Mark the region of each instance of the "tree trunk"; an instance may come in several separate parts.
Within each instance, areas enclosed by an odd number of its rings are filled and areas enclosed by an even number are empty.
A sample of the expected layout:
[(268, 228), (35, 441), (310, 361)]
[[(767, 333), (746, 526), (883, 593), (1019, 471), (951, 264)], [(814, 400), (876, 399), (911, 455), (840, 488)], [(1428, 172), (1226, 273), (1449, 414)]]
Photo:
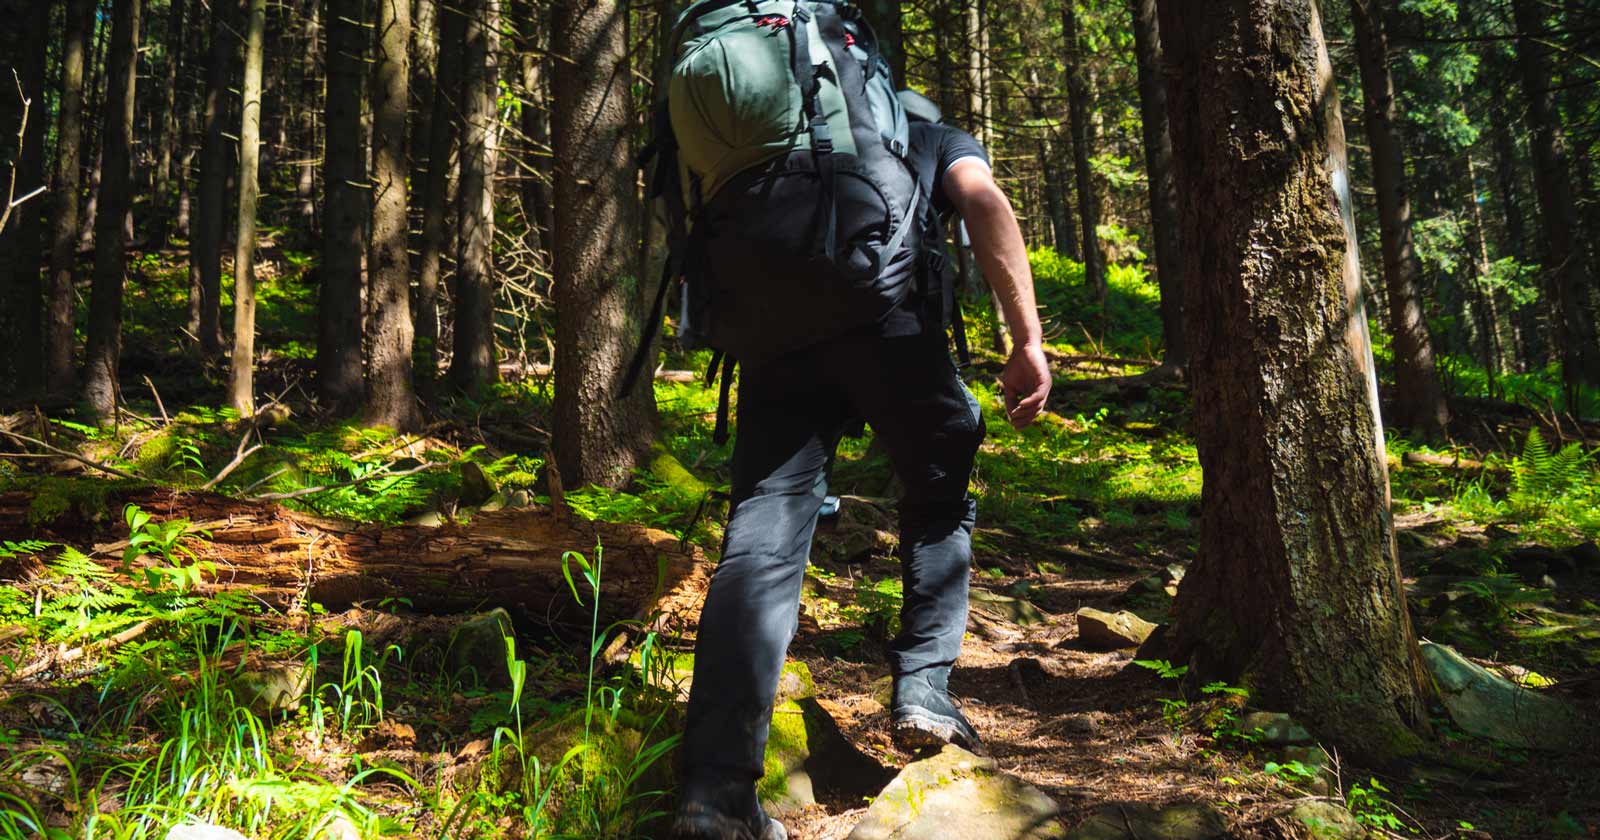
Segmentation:
[(442, 256), (447, 246), (452, 153), (458, 129), (457, 115), (460, 98), (460, 60), (465, 19), (447, 4), (437, 9), (437, 69), (431, 105), (432, 110), (428, 140), (428, 168), (423, 201), (422, 229), (415, 308), (414, 366), (421, 391), (431, 395), (439, 367), (439, 298)]
[(173, 152), (179, 147), (178, 120), (179, 68), (186, 54), (183, 48), (188, 0), (171, 0), (168, 11), (166, 48), (161, 81), (156, 92), (156, 106), (152, 121), (156, 136), (152, 140), (155, 156), (149, 225), (149, 247), (153, 250), (165, 247), (173, 216), (172, 195)]
[(300, 72), (301, 100), (298, 104), (300, 118), (299, 141), (303, 146), (296, 185), (296, 194), (300, 207), (299, 211), (304, 233), (311, 242), (319, 241), (316, 170), (320, 136), (316, 118), (318, 101), (322, 94), (322, 61), (317, 48), (320, 41), (321, 0), (306, 0), (304, 12), (305, 30)]
[(247, 418), (254, 413), (254, 361), (256, 294), (255, 259), (261, 137), (266, 0), (249, 0), (246, 23), (238, 179), (239, 191), (235, 255), (234, 330), (229, 389), (229, 403)]
[(1077, 259), (1076, 237), (1072, 229), (1069, 204), (1066, 194), (1066, 185), (1057, 164), (1053, 138), (1054, 131), (1047, 125), (1050, 121), (1043, 103), (1044, 92), (1036, 68), (1029, 67), (1028, 75), (1029, 86), (1027, 97), (1032, 116), (1040, 125), (1040, 135), (1036, 143), (1040, 169), (1043, 177), (1045, 198), (1050, 218), (1053, 247), (1059, 252)]
[(497, 109), (500, 0), (467, 0), (463, 5), (464, 23), (460, 96), (462, 119), (457, 245), (458, 253), (454, 291), (454, 342), (449, 377), (452, 387), (463, 393), (477, 395), (498, 379), (493, 318), (496, 278), (493, 260), (495, 175), (499, 138)]
[(83, 399), (98, 422), (114, 421), (119, 399), (117, 376), (120, 357), (124, 286), (127, 264), (124, 224), (131, 204), (131, 147), (136, 104), (137, 53), (139, 44), (140, 0), (114, 0), (107, 71), (107, 90), (103, 116), (101, 165), (102, 169), (90, 305), (88, 337), (83, 374)]
[(326, 13), (327, 50), (326, 145), (324, 174), (326, 217), (324, 221), (317, 361), (319, 402), (337, 416), (348, 416), (360, 409), (364, 395), (362, 377), (362, 258), (365, 248), (364, 228), (369, 214), (362, 117), (367, 36), (362, 0), (327, 0)]
[(571, 486), (594, 484), (615, 488), (627, 482), (651, 444), (654, 399), (647, 383), (620, 397), (618, 388), (645, 315), (644, 286), (629, 263), (637, 240), (635, 178), (631, 152), (632, 115), (626, 35), (627, 4), (611, 0), (584, 3), (558, 0), (551, 19), (552, 85), (556, 226), (552, 240), (557, 314), (554, 452), (564, 480)]
[[(12, 78), (0, 62), (0, 83), (10, 88), (1, 95), (17, 104), (16, 118), (23, 116), (19, 92), (28, 102), (26, 123), (16, 155), (4, 172), (4, 184), (16, 188), (12, 200), (33, 196), (13, 210), (8, 227), (0, 232), (7, 244), (0, 252), (6, 264), (0, 266), (0, 321), (13, 348), (0, 365), (0, 369), (8, 368), (13, 387), (23, 394), (33, 394), (40, 385), (44, 370), (42, 346), (43, 290), (42, 284), (45, 194), (38, 191), (47, 186), (45, 141), (50, 109), (45, 94), (46, 49), (50, 45), (48, 8), (30, 13), (18, 8), (6, 10), (15, 30), (16, 77)], [(6, 120), (7, 144), (17, 143), (17, 121)]]
[(1534, 177), (1545, 235), (1546, 257), (1543, 268), (1564, 380), (1572, 398), (1582, 385), (1600, 386), (1600, 349), (1594, 324), (1585, 305), (1585, 296), (1593, 279), (1577, 239), (1577, 218), (1561, 118), (1555, 109), (1551, 87), (1550, 48), (1537, 40), (1547, 37), (1548, 21), (1535, 0), (1513, 0), (1512, 5), (1518, 33), (1517, 54), (1523, 80), (1534, 165)]
[(224, 343), (221, 330), (221, 259), (227, 201), (226, 185), (230, 154), (225, 129), (229, 76), (234, 53), (230, 46), (234, 37), (227, 2), (212, 3), (203, 113), (204, 124), (197, 194), (198, 211), (192, 225), (190, 281), (190, 330), (198, 340), (202, 354), (209, 358), (220, 357)]
[(1187, 365), (1187, 352), (1183, 328), (1184, 254), (1181, 245), (1180, 225), (1176, 189), (1172, 172), (1172, 146), (1167, 114), (1166, 83), (1161, 74), (1161, 50), (1156, 0), (1133, 0), (1133, 18), (1141, 115), (1151, 216), (1151, 229), (1160, 299), (1164, 349), (1163, 365), (1181, 370)]
[(62, 87), (57, 132), (57, 153), (54, 176), (51, 224), (51, 243), (44, 336), (46, 387), (52, 397), (64, 397), (76, 390), (76, 372), (74, 368), (76, 250), (79, 237), (78, 224), (81, 187), (81, 153), (85, 59), (96, 0), (71, 0), (66, 9), (65, 36), (61, 61)]
[(546, 47), (544, 33), (544, 16), (530, 4), (520, 16), (523, 43), (519, 51), (523, 97), (521, 126), (526, 152), (523, 169), (519, 174), (523, 209), (529, 233), (525, 243), (531, 252), (538, 254), (548, 251), (553, 219), (549, 193), (549, 126), (548, 97), (543, 95)]
[(968, 124), (973, 135), (981, 144), (988, 145), (987, 124), (984, 119), (985, 111), (984, 94), (987, 86), (983, 77), (985, 66), (982, 50), (983, 32), (985, 25), (982, 0), (967, 0), (965, 10), (966, 71), (968, 87)]
[(1370, 144), (1377, 203), (1395, 371), (1394, 410), (1397, 424), (1423, 432), (1428, 438), (1443, 435), (1451, 416), (1435, 369), (1432, 343), (1417, 287), (1420, 268), (1413, 241), (1411, 207), (1402, 142), (1398, 131), (1395, 89), (1388, 65), (1388, 46), (1380, 0), (1351, 0), (1351, 13), (1362, 82), (1366, 134)]
[[(334, 611), (365, 601), (405, 597), (413, 608), (426, 612), (453, 613), (503, 607), (520, 620), (586, 637), (591, 618), (586, 590), (582, 606), (574, 600), (563, 573), (564, 554), (576, 550), (594, 562), (596, 545), (603, 547), (601, 622), (644, 619), (693, 620), (708, 581), (708, 564), (696, 550), (685, 551), (677, 536), (646, 528), (560, 517), (543, 510), (478, 513), (468, 525), (378, 527), (298, 513), (275, 504), (244, 502), (209, 493), (179, 493), (169, 489), (119, 490), (114, 491), (117, 506), (133, 503), (162, 522), (183, 517), (211, 535), (189, 543), (198, 561), (214, 563), (221, 572), (198, 589), (201, 596), (228, 589), (245, 589), (275, 610), (303, 610), (309, 602)], [(102, 522), (68, 514), (41, 528), (29, 521), (30, 493), (0, 493), (0, 540), (50, 539), (74, 546), (102, 540), (91, 555), (113, 569), (120, 563), (127, 532), (119, 523), (108, 532), (97, 528)]]
[(1291, 710), (1325, 739), (1343, 744), (1358, 759), (1381, 764), (1420, 751), (1427, 728), (1427, 683), (1408, 616), (1395, 551), (1374, 370), (1366, 331), (1341, 118), (1317, 11), (1311, 0), (1236, 0), (1225, 5), (1160, 0), (1173, 144), (1186, 247), (1194, 254), (1185, 294), (1197, 441), (1204, 477), (1200, 551), (1179, 594), (1169, 652), (1201, 674), (1248, 686), (1256, 703)]
[(890, 65), (896, 90), (906, 87), (906, 56), (904, 46), (903, 18), (900, 0), (863, 0), (862, 7), (866, 17), (878, 38), (881, 52)]
[(1093, 152), (1093, 139), (1091, 111), (1092, 104), (1079, 32), (1077, 12), (1072, 0), (1063, 3), (1063, 27), (1067, 58), (1066, 65), (1070, 126), (1080, 220), (1082, 250), (1086, 284), (1103, 311), (1107, 293), (1106, 268), (1098, 237), (1098, 227), (1101, 217), (1101, 205), (1090, 162)]
[(373, 206), (368, 260), (369, 274), (368, 360), (364, 419), (368, 424), (388, 426), (402, 432), (416, 429), (422, 424), (412, 380), (413, 328), (409, 296), (407, 165), (407, 116), (409, 97), (410, 0), (378, 0), (377, 38), (371, 88), (374, 131), (373, 150)]

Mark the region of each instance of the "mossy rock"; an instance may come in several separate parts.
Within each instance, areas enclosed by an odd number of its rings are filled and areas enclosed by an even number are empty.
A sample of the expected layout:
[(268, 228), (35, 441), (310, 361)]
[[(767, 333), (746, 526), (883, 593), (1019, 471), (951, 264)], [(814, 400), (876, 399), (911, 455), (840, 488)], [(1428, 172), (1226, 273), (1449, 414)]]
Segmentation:
[(1447, 646), (1426, 642), (1421, 645), (1422, 656), (1439, 689), (1442, 702), (1456, 724), (1469, 733), (1525, 748), (1566, 752), (1579, 746), (1576, 735), (1580, 727), (1579, 716), (1574, 708), (1559, 698), (1528, 689), (1470, 661)]
[(1015, 777), (999, 771), (995, 763), (950, 744), (935, 756), (908, 765), (879, 794), (847, 840), (1059, 840), (1067, 834), (1058, 820), (1059, 808), (1048, 796)]
[(1219, 840), (1229, 836), (1225, 820), (1208, 805), (1193, 803), (1180, 803), (1157, 809), (1145, 803), (1114, 803), (1103, 806), (1072, 830), (1066, 840)]
[(879, 763), (862, 753), (845, 738), (837, 723), (815, 698), (815, 687), (805, 663), (790, 662), (780, 676), (777, 701), (772, 718), (764, 760), (764, 774), (757, 786), (758, 794), (766, 806), (776, 814), (817, 803), (818, 799), (855, 799), (874, 793), (890, 774)]
[(233, 678), (231, 687), (237, 702), (259, 717), (273, 717), (299, 708), (303, 697), (311, 688), (313, 669), (304, 661), (267, 662), (242, 672)]
[(1368, 836), (1366, 829), (1349, 810), (1336, 803), (1324, 801), (1307, 801), (1296, 804), (1290, 813), (1290, 819), (1304, 827), (1310, 838), (1314, 840), (1359, 840)]
[(504, 608), (496, 608), (488, 612), (465, 620), (453, 631), (444, 657), (448, 675), (467, 680), (475, 677), (478, 684), (495, 686), (508, 685), (505, 638), (514, 637), (515, 631), (511, 618)]
[(1158, 626), (1128, 611), (1110, 612), (1085, 607), (1078, 610), (1076, 615), (1079, 641), (1085, 648), (1096, 650), (1114, 650), (1139, 647), (1154, 633)]
[(1050, 617), (1032, 603), (1024, 599), (997, 594), (981, 589), (971, 589), (969, 596), (971, 608), (992, 617), (1023, 626), (1045, 623)]

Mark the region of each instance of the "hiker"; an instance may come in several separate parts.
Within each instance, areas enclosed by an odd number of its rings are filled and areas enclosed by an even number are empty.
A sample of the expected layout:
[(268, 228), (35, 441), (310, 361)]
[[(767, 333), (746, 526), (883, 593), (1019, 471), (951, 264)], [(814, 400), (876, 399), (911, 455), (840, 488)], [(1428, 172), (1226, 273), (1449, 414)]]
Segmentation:
[[(899, 506), (904, 593), (903, 630), (892, 646), (894, 732), (907, 749), (952, 743), (980, 750), (981, 738), (948, 697), (947, 682), (965, 631), (975, 505), (967, 489), (985, 427), (979, 405), (960, 378), (947, 346), (950, 325), (965, 356), (964, 332), (944, 251), (943, 216), (963, 216), (979, 263), (1003, 308), (1015, 346), (1000, 378), (1008, 421), (1021, 429), (1042, 411), (1050, 386), (1024, 241), (1009, 203), (992, 176), (986, 152), (970, 135), (939, 123), (938, 107), (910, 91), (896, 93), (870, 28), (852, 5), (823, 0), (702, 0), (683, 13), (668, 42), (666, 78), (658, 83), (652, 191), (666, 205), (670, 252), (650, 325), (658, 324), (668, 281), (685, 278), (678, 336), (716, 349), (710, 372), (723, 376), (717, 435), (725, 435), (728, 392), (736, 360), (740, 376), (730, 513), (722, 553), (701, 615), (683, 746), (683, 780), (674, 837), (724, 840), (784, 840), (784, 826), (763, 813), (756, 794), (780, 670), (797, 625), (799, 599), (812, 538), (826, 495), (825, 470), (843, 433), (865, 420), (886, 446), (905, 491)], [(651, 337), (647, 335), (628, 381), (636, 379)]]

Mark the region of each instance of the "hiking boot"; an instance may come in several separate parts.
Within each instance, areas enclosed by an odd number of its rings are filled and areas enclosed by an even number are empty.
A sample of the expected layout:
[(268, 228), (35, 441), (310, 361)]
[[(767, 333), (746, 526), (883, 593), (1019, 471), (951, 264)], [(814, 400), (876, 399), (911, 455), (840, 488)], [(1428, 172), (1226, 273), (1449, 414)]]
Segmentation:
[(675, 840), (788, 840), (787, 831), (783, 825), (765, 814), (756, 798), (753, 784), (735, 785), (721, 785), (710, 787), (685, 784), (683, 798), (669, 836)]
[(891, 709), (893, 735), (897, 744), (903, 749), (913, 752), (950, 744), (981, 754), (985, 750), (982, 741), (975, 730), (950, 700), (947, 687), (948, 669), (928, 669), (894, 679)]

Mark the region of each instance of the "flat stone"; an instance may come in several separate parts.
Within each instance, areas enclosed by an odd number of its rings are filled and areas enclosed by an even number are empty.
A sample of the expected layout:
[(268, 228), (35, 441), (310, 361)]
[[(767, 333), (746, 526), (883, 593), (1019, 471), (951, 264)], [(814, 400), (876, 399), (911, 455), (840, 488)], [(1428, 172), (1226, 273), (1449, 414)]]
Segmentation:
[(1114, 803), (1102, 806), (1068, 834), (1067, 840), (1217, 840), (1228, 836), (1226, 821), (1211, 806), (1195, 803), (1180, 803), (1157, 809), (1145, 803)]
[(481, 685), (505, 685), (509, 679), (506, 660), (505, 637), (514, 636), (514, 626), (508, 613), (502, 608), (496, 608), (488, 612), (470, 618), (461, 623), (451, 635), (445, 657), (447, 674)]
[(987, 615), (1022, 626), (1044, 623), (1049, 617), (1044, 612), (1027, 600), (997, 594), (981, 589), (972, 589), (969, 594), (972, 609), (982, 612)]
[(1080, 643), (1085, 647), (1098, 650), (1113, 650), (1138, 647), (1155, 631), (1158, 625), (1147, 621), (1130, 612), (1124, 611), (1111, 613), (1091, 608), (1081, 608), (1076, 612)]
[(1239, 731), (1247, 736), (1255, 735), (1259, 743), (1276, 747), (1314, 744), (1314, 739), (1308, 731), (1288, 714), (1279, 712), (1255, 711), (1243, 716), (1239, 723)]
[(1304, 826), (1312, 840), (1359, 840), (1368, 836), (1365, 828), (1348, 809), (1335, 803), (1326, 801), (1307, 801), (1296, 804), (1289, 814), (1290, 818)]
[(1578, 719), (1575, 710), (1561, 699), (1525, 688), (1466, 659), (1450, 647), (1425, 641), (1421, 646), (1422, 655), (1440, 690), (1443, 703), (1457, 725), (1472, 734), (1531, 749), (1562, 751), (1575, 747)]
[(1567, 549), (1566, 554), (1574, 563), (1579, 570), (1600, 570), (1600, 544), (1594, 541), (1589, 541)]
[(259, 717), (276, 716), (299, 708), (302, 697), (311, 688), (312, 670), (304, 661), (268, 662), (233, 677), (232, 687), (236, 700)]
[(461, 480), (460, 503), (465, 506), (475, 506), (485, 502), (495, 495), (495, 484), (477, 463), (467, 460), (461, 463)]
[(875, 799), (847, 840), (1060, 840), (1067, 835), (1058, 819), (1059, 807), (1045, 794), (1015, 777), (999, 771), (996, 763), (949, 744), (937, 755), (907, 765)]

